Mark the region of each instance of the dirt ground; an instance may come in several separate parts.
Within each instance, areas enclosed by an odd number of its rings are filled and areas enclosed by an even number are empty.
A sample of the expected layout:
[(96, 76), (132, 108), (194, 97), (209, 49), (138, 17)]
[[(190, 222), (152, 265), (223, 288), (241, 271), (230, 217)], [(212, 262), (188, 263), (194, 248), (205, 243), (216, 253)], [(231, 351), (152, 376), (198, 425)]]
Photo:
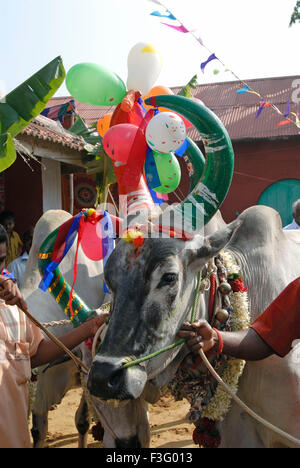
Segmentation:
[[(194, 426), (184, 419), (189, 409), (187, 401), (175, 402), (172, 397), (167, 395), (154, 405), (149, 405), (149, 415), (151, 430), (151, 448), (196, 448), (192, 441), (192, 434)], [(77, 448), (77, 432), (74, 421), (74, 416), (80, 400), (81, 394), (81, 389), (74, 389), (69, 392), (58, 407), (49, 413), (49, 431), (47, 441), (49, 448)], [(101, 448), (101, 443), (95, 442), (90, 432), (88, 439), (88, 448)]]

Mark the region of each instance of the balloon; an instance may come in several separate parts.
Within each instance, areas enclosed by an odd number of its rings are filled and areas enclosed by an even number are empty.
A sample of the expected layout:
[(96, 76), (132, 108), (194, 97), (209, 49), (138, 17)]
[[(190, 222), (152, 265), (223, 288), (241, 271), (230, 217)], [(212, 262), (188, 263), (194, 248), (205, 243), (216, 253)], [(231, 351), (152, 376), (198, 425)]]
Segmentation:
[(166, 153), (177, 150), (184, 142), (186, 138), (186, 129), (182, 120), (177, 114), (170, 112), (166, 112), (158, 114), (151, 119), (146, 129), (146, 142), (153, 151)]
[(66, 86), (70, 94), (76, 99), (82, 103), (101, 106), (112, 106), (120, 103), (126, 94), (126, 87), (122, 80), (114, 73), (97, 64), (91, 63), (81, 63), (72, 67), (67, 74), (66, 79)]
[(138, 43), (130, 50), (128, 57), (128, 70), (127, 89), (138, 91), (143, 95), (147, 94), (153, 86), (161, 71), (162, 65), (162, 60), (160, 54), (158, 53), (153, 45), (145, 43)]
[(139, 129), (137, 126), (130, 124), (121, 124), (111, 127), (105, 134), (103, 140), (103, 147), (107, 155), (112, 159), (119, 162), (126, 163), (132, 148)]
[(105, 137), (104, 136), (108, 129), (109, 129), (112, 116), (112, 113), (107, 113), (105, 116), (98, 120), (97, 126), (97, 130), (101, 137)]
[[(172, 90), (166, 87), (162, 86), (156, 86), (152, 88), (148, 94), (142, 97), (142, 98), (144, 101), (148, 98), (153, 96), (164, 95), (170, 95), (174, 94)], [(168, 111), (169, 112), (171, 110), (164, 108), (159, 108), (159, 111), (162, 112)], [(144, 104), (143, 104), (147, 111), (148, 110), (152, 107), (151, 106)]]
[(178, 161), (173, 153), (162, 153), (154, 152), (154, 157), (156, 164), (156, 168), (160, 179), (161, 185), (158, 187), (153, 187), (153, 190), (159, 193), (169, 193), (174, 191), (179, 186), (181, 178), (181, 171), (180, 166)]

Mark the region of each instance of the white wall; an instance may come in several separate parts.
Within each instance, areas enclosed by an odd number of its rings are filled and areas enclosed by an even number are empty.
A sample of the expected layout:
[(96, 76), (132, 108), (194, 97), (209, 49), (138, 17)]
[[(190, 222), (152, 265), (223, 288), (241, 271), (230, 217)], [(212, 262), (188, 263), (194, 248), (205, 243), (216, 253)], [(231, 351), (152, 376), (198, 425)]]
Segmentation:
[(61, 163), (52, 159), (42, 158), (42, 161), (44, 168), (42, 166), (42, 174), (43, 196), (43, 212), (44, 212), (50, 209), (62, 209), (61, 184)]

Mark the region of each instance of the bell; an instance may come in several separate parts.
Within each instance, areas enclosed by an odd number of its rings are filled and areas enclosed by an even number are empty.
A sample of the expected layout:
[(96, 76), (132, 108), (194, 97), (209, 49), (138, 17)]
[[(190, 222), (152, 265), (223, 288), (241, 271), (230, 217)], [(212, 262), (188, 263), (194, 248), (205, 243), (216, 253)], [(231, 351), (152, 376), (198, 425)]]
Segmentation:
[(220, 288), (218, 288), (221, 293), (225, 295), (225, 294), (229, 294), (230, 293), (232, 289), (229, 283), (225, 282), (222, 282), (219, 287)]
[(229, 314), (227, 310), (225, 309), (218, 309), (216, 313), (216, 317), (219, 322), (223, 324), (227, 322), (229, 318)]

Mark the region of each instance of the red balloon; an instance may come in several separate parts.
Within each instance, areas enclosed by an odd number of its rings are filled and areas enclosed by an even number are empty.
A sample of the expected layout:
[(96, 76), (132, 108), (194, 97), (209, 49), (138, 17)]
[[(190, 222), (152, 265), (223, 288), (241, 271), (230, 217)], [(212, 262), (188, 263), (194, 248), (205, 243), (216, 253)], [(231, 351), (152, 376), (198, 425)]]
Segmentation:
[(133, 145), (138, 131), (138, 126), (131, 124), (119, 124), (110, 128), (105, 134), (103, 140), (103, 147), (107, 155), (112, 159), (116, 161), (126, 163), (130, 154)]

